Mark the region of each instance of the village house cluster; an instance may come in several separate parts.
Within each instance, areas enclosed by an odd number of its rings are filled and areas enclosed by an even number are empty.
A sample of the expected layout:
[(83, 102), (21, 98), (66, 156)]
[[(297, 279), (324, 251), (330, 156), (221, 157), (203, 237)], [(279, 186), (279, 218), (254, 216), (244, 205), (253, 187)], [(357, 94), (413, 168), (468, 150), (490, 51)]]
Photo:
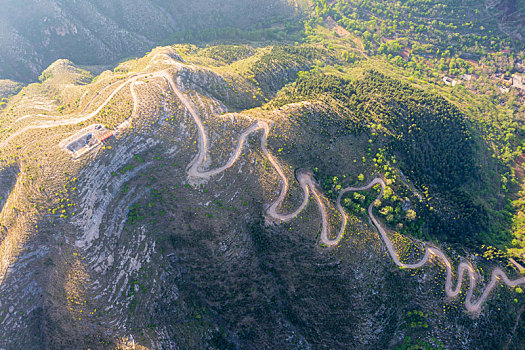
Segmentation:
[[(511, 76), (500, 73), (496, 73), (490, 76), (490, 79), (495, 82), (498, 86), (499, 91), (502, 93), (509, 93), (511, 90), (513, 88), (517, 90), (520, 96), (525, 97), (525, 65), (523, 61), (519, 61), (516, 63), (517, 71), (519, 71)], [(480, 77), (476, 74), (463, 74), (460, 78), (456, 78), (448, 76), (444, 76), (442, 80), (446, 85), (451, 86), (455, 86), (472, 80), (476, 80)]]

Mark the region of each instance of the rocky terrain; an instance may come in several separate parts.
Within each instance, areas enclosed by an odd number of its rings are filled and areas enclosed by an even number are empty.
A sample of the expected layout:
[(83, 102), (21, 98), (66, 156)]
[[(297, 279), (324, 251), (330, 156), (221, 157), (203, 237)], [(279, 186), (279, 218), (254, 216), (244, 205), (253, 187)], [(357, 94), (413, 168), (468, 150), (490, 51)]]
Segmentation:
[(69, 59), (80, 65), (106, 65), (116, 63), (126, 57), (141, 56), (161, 42), (170, 39), (174, 36), (182, 40), (190, 33), (194, 35), (200, 32), (220, 32), (226, 28), (230, 31), (235, 28), (247, 31), (267, 28), (286, 19), (301, 15), (304, 5), (302, 1), (272, 0), (223, 0), (219, 1), (199, 0), (188, 2), (179, 0), (175, 1), (155, 0), (140, 1), (136, 0), (118, 1), (83, 0), (74, 2), (57, 0), (31, 1), (20, 1), (2, 0), (0, 4), (0, 77), (24, 82), (35, 81), (42, 70), (58, 59)]
[[(9, 99), (1, 115), (0, 151), (2, 196), (0, 262), (0, 349), (284, 349), (393, 348), (522, 348), (524, 334), (522, 281), (515, 270), (503, 266), (510, 282), (496, 264), (455, 245), (432, 247), (396, 233), (383, 209), (403, 189), (406, 216), (418, 197), (404, 181), (427, 181), (415, 171), (406, 179), (394, 158), (386, 159), (379, 149), (371, 149), (366, 125), (370, 120), (338, 107), (348, 96), (382, 94), (371, 82), (395, 83), (373, 72), (359, 72), (355, 82), (332, 81), (340, 94), (324, 96), (325, 78), (304, 76), (321, 54), (324, 62), (342, 63), (339, 58), (315, 47), (219, 47), (203, 49), (185, 45), (155, 49), (142, 59), (128, 61), (96, 78), (66, 61), (58, 61), (44, 72), (42, 84), (31, 84)], [(368, 212), (354, 212), (345, 199), (360, 200)], [(386, 132), (375, 140), (378, 148), (389, 138)], [(209, 51), (227, 53), (227, 58), (206, 56)], [(380, 185), (387, 198), (379, 197), (375, 185)], [(448, 133), (463, 135), (464, 130), (444, 129)], [(408, 95), (419, 92), (401, 84)], [(378, 167), (363, 159), (375, 157)], [(423, 112), (429, 105), (416, 105)], [(440, 105), (444, 114), (450, 106)]]
[(0, 1), (0, 349), (525, 349), (525, 115), (523, 90), (513, 84), (524, 74), (523, 0), (451, 1), (270, 0), (120, 1), (80, 0)]

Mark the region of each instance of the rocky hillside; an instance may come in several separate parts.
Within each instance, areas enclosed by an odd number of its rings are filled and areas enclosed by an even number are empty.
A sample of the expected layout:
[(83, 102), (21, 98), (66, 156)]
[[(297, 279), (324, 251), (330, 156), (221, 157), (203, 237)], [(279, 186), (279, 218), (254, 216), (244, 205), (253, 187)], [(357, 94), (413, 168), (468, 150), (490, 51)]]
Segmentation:
[(214, 33), (237, 28), (245, 31), (269, 28), (276, 23), (298, 15), (302, 12), (303, 1), (289, 0), (224, 0), (216, 1), (204, 0), (186, 1), (146, 0), (117, 0), (113, 1), (83, 0), (73, 2), (57, 0), (31, 1), (19, 1), (1, 0), (0, 5), (0, 77), (21, 81), (35, 81), (42, 70), (57, 59), (69, 59), (80, 65), (96, 65), (114, 63), (126, 57), (141, 55), (164, 40), (181, 40), (190, 33), (196, 36), (199, 32)]
[(525, 1), (521, 0), (489, 0), (485, 2), (487, 9), (490, 14), (498, 19), (501, 30), (516, 39), (521, 41), (525, 39)]
[[(203, 49), (187, 45), (155, 49), (144, 58), (128, 61), (94, 79), (64, 59), (45, 70), (40, 84), (31, 84), (9, 99), (1, 114), (0, 148), (2, 200), (0, 240), (0, 347), (10, 349), (329, 349), (428, 348), (432, 349), (521, 348), (525, 334), (521, 282), (505, 281), (501, 288), (491, 273), (497, 264), (457, 245), (430, 248), (416, 239), (428, 195), (455, 195), (438, 186), (460, 186), (467, 167), (478, 163), (467, 116), (446, 100), (423, 92), (420, 88), (379, 73), (350, 66), (338, 54), (307, 44), (299, 46), (222, 46)], [(445, 278), (462, 262), (475, 286), (461, 285), (453, 298)], [(350, 69), (344, 76), (341, 69), (321, 73), (314, 64), (320, 61)], [(386, 186), (378, 202), (378, 187), (362, 188), (375, 178)], [(462, 148), (443, 154), (443, 143), (458, 143)], [(430, 154), (441, 157), (439, 162), (420, 155), (418, 143)], [(441, 134), (430, 135), (427, 125), (441, 127)], [(438, 197), (433, 204), (440, 215), (444, 200)], [(477, 172), (462, 189), (469, 189), (479, 176)], [(517, 279), (517, 272), (507, 267), (504, 274)], [(348, 194), (338, 196), (347, 186), (355, 186)], [(420, 171), (413, 167), (417, 161), (426, 164)], [(389, 229), (385, 237), (377, 226)]]
[(23, 85), (19, 83), (14, 82), (10, 80), (0, 80), (0, 97), (2, 100), (3, 104), (0, 105), (0, 109), (1, 108), (5, 107), (7, 99), (8, 98), (14, 95), (20, 91), (22, 89)]

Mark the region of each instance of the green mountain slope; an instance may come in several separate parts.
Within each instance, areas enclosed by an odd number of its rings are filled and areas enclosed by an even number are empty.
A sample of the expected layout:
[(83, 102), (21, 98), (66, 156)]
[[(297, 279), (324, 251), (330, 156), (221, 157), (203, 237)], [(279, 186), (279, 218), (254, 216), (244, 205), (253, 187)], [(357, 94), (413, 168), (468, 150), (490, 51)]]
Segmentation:
[[(298, 47), (216, 47), (199, 49), (189, 45), (157, 49), (142, 59), (129, 61), (89, 82), (89, 74), (61, 60), (44, 72), (42, 83), (29, 85), (9, 100), (2, 113), (1, 157), (8, 196), (2, 209), (1, 286), (2, 347), (45, 348), (212, 348), (400, 348), (417, 345), (438, 348), (497, 348), (509, 342), (519, 348), (522, 328), (513, 327), (523, 299), (520, 288), (497, 288), (474, 314), (464, 313), (465, 294), (446, 302), (444, 266), (437, 260), (411, 272), (396, 267), (365, 211), (378, 192), (361, 191), (343, 198), (347, 220), (341, 240), (335, 237), (343, 218), (336, 206), (338, 193), (346, 186), (364, 185), (375, 176), (382, 176), (387, 184), (383, 198), (372, 207), (383, 226), (406, 234), (388, 233), (399, 260), (408, 263), (419, 261), (427, 248), (409, 236), (443, 237), (433, 232), (434, 220), (467, 236), (471, 221), (482, 223), (484, 213), (468, 211), (472, 201), (485, 208), (491, 202), (471, 191), (484, 186), (478, 153), (485, 147), (469, 117), (445, 99), (381, 73), (348, 65), (332, 51), (312, 50), (313, 45)], [(488, 258), (470, 258), (487, 282), (494, 265)], [(313, 67), (318, 60), (348, 67), (332, 73)], [(455, 267), (464, 251), (451, 244), (446, 251)], [(475, 285), (476, 301), (486, 281)], [(303, 209), (304, 194), (304, 187), (310, 191)], [(311, 186), (303, 181), (313, 173)], [(457, 207), (443, 209), (448, 201)], [(511, 279), (519, 276), (508, 268)]]

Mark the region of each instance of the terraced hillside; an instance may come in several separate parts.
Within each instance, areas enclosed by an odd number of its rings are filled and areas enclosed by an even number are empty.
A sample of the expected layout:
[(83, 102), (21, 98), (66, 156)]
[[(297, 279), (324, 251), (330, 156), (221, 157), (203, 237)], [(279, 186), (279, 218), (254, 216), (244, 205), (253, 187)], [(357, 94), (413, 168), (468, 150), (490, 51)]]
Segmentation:
[[(29, 85), (8, 101), (1, 114), (0, 154), (2, 195), (0, 261), (0, 348), (103, 349), (247, 349), (390, 348), (416, 346), (431, 348), (520, 348), (524, 335), (522, 279), (517, 272), (455, 245), (438, 246), (415, 239), (419, 232), (428, 232), (424, 207), (429, 195), (447, 196), (432, 202), (437, 218), (455, 223), (440, 206), (455, 195), (447, 186), (475, 189), (477, 178), (466, 177), (479, 141), (466, 138), (475, 130), (462, 112), (449, 102), (379, 72), (352, 68), (337, 54), (306, 43), (300, 46), (248, 47), (221, 46), (202, 49), (187, 45), (155, 49), (142, 59), (128, 61), (95, 78), (67, 61), (58, 61), (43, 73), (43, 83)], [(414, 147), (417, 142), (444, 158), (443, 162), (420, 158)], [(318, 61), (347, 66), (348, 73), (319, 71)], [(439, 143), (445, 135), (447, 142), (460, 142), (459, 151), (444, 155)], [(428, 136), (424, 124), (438, 125), (444, 134)], [(414, 162), (425, 162), (421, 171), (414, 168)], [(421, 125), (409, 118), (424, 117)], [(385, 100), (398, 93), (402, 99)], [(408, 145), (405, 133), (413, 135)]]

